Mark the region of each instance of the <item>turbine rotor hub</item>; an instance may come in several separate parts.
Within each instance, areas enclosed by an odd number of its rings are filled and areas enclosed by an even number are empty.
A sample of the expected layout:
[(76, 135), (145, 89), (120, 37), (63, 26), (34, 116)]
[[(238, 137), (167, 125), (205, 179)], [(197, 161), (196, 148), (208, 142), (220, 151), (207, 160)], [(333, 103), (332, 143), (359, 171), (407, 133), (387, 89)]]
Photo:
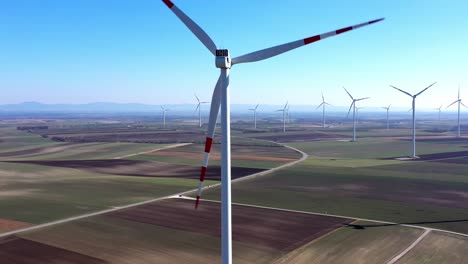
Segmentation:
[(217, 49), (216, 51), (215, 64), (217, 68), (230, 69), (231, 67), (231, 60), (228, 49)]

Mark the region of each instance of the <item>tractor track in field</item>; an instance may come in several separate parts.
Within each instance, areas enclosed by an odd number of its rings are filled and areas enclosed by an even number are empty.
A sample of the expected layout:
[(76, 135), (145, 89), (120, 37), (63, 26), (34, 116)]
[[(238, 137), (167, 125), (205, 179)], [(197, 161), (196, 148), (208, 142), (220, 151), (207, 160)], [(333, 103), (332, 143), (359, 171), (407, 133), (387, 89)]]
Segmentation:
[[(197, 192), (199, 188), (197, 188), (182, 192), (148, 200), (136, 203), (120, 206), (115, 206), (112, 208), (99, 211), (62, 219), (40, 224), (25, 228), (15, 230), (3, 233), (0, 233), (0, 238), (10, 236), (19, 233), (30, 231), (55, 225), (61, 224), (86, 218), (90, 217), (104, 214), (116, 211), (146, 204), (166, 199), (178, 197), (182, 197)], [(308, 158), (308, 154), (296, 148), (272, 141), (268, 141), (285, 147), (293, 150), (301, 154), (302, 156), (300, 159), (284, 164), (280, 166), (256, 173), (240, 178), (230, 181), (233, 183), (243, 181), (270, 174), (279, 170), (292, 166), (305, 160)], [(204, 190), (210, 188), (216, 187), (221, 185), (221, 183), (218, 183), (203, 187)], [(160, 148), (159, 149), (167, 148), (175, 145), (171, 145), (171, 146)], [(181, 144), (176, 144), (177, 146), (181, 146)], [(190, 144), (189, 142), (184, 144)], [(116, 159), (122, 157), (117, 157)]]

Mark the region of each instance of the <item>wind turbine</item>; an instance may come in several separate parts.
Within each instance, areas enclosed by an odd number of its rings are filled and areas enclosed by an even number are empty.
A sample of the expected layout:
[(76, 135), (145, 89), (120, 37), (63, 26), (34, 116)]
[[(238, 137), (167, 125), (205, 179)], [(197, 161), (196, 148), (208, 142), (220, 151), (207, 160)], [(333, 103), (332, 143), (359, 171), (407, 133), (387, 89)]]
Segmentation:
[[(196, 208), (199, 203), (203, 183), (209, 158), (209, 155), (214, 134), (214, 128), (220, 106), (221, 106), (221, 123), (222, 128), (221, 161), (222, 166), (221, 181), (221, 197), (222, 195), (221, 211), (222, 261), (223, 264), (232, 263), (231, 219), (231, 178), (230, 171), (231, 167), (230, 134), (230, 109), (229, 86), (229, 76), (230, 68), (236, 64), (252, 62), (263, 60), (323, 39), (382, 21), (383, 18), (374, 20), (322, 34), (276, 46), (257, 51), (231, 59), (228, 49), (218, 49), (216, 45), (210, 37), (192, 20), (183, 12), (169, 0), (162, 0), (167, 6), (188, 28), (203, 44), (215, 57), (215, 66), (220, 69), (220, 76), (215, 87), (211, 102), (210, 117), (208, 125), (208, 131), (205, 148), (205, 155), (201, 171), (200, 182), (199, 188), (195, 205)], [(223, 14), (228, 11), (222, 10)]]
[(347, 94), (349, 95), (352, 100), (352, 102), (349, 109), (347, 116), (348, 117), (351, 110), (352, 108), (353, 110), (353, 135), (352, 142), (355, 142), (356, 140), (356, 102), (359, 101), (367, 99), (371, 98), (370, 97), (366, 97), (362, 98), (354, 99), (350, 93), (343, 87)]
[(196, 100), (197, 98), (198, 103), (196, 108), (196, 112), (198, 109), (199, 119), (199, 127), (202, 127), (201, 109), (201, 105), (203, 104), (210, 103), (208, 102), (204, 102), (200, 101), (200, 100), (196, 94), (195, 95)]
[(286, 114), (288, 110), (287, 111), (288, 107), (288, 102), (286, 102), (285, 106), (281, 109), (275, 111), (278, 111), (283, 112), (283, 131), (285, 134), (286, 130)]
[(166, 125), (166, 112), (170, 110), (168, 109), (167, 109), (162, 106), (161, 107), (163, 114), (163, 126), (165, 129)]
[(391, 104), (387, 107), (383, 107), (381, 108), (386, 109), (386, 116), (387, 128), (387, 132), (389, 129), (389, 111)]
[(288, 105), (286, 111), (287, 122), (289, 125), (290, 121), (290, 114), (289, 113), (290, 105)]
[(458, 99), (452, 103), (448, 106), (447, 107), (447, 108), (454, 104), (458, 102), (458, 128), (457, 137), (460, 137), (460, 105), (462, 105), (467, 108), (468, 108), (467, 106), (463, 104), (461, 99), (460, 98), (460, 88), (459, 86), (458, 93)]
[(259, 105), (258, 103), (256, 106), (257, 107), (255, 107), (251, 109), (248, 110), (253, 111), (254, 115), (254, 127), (256, 130), (257, 126), (256, 112)]
[(331, 106), (331, 104), (327, 103), (326, 101), (325, 103), (324, 97), (322, 92), (322, 103), (318, 105), (316, 109), (314, 110), (316, 110), (322, 106), (323, 113), (322, 118), (323, 124), (323, 128), (325, 128), (325, 107), (326, 105), (330, 105)]
[(438, 110), (438, 121), (440, 121), (441, 113), (441, 108), (444, 106), (442, 105), (441, 104), (439, 108), (435, 108), (433, 109)]
[(356, 107), (356, 124), (359, 124), (359, 110), (364, 108), (362, 107)]
[(415, 158), (416, 158), (416, 142), (415, 144), (416, 133), (415, 128), (416, 130), (415, 115), (415, 103), (416, 97), (423, 93), (425, 91), (436, 83), (435, 81), (434, 83), (425, 88), (417, 94), (413, 95), (409, 93), (394, 86), (390, 85), (393, 88), (411, 97), (412, 97), (412, 143), (412, 157)]

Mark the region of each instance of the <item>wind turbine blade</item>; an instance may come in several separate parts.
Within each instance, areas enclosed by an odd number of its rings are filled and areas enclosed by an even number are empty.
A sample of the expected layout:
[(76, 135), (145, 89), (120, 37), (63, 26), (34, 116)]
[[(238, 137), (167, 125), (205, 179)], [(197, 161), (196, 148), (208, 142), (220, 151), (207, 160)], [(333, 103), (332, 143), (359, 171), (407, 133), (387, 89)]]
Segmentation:
[(353, 106), (355, 103), (354, 99), (352, 103), (352, 105), (351, 103), (347, 116), (348, 119), (351, 110)]
[(389, 86), (397, 90), (398, 90), (403, 93), (407, 94), (408, 96), (412, 97), (414, 96), (409, 93), (394, 86), (391, 85)]
[(468, 106), (467, 106), (460, 101), (460, 104), (464, 106), (466, 108), (468, 108)]
[(365, 26), (378, 22), (382, 21), (384, 18), (374, 20), (352, 26), (336, 30), (322, 34), (303, 39), (276, 46), (257, 51), (237, 57), (232, 59), (232, 64), (235, 64), (258, 61), (270, 58), (291, 50), (313, 43), (317, 41), (356, 29)]
[(164, 111), (166, 109), (162, 106), (159, 107)]
[(360, 98), (355, 100), (355, 101), (359, 101), (368, 99), (371, 97), (366, 97), (364, 98)]
[(389, 109), (391, 107), (391, 103), (388, 107)]
[(323, 94), (323, 91), (322, 94), (322, 102), (325, 102)]
[(211, 102), (206, 101), (204, 101), (200, 103), (204, 104), (209, 103)]
[(259, 104), (257, 104), (255, 108), (255, 110), (258, 108)]
[(167, 6), (186, 26), (203, 44), (214, 56), (215, 56), (217, 47), (213, 41), (204, 30), (200, 27), (183, 12), (169, 0), (162, 0)]
[(437, 83), (438, 82), (434, 82), (434, 83), (430, 85), (415, 95), (415, 97), (421, 94), (429, 88)]
[(199, 103), (200, 103), (200, 101), (197, 95), (195, 93), (194, 95)]
[(458, 87), (458, 99), (460, 99), (460, 84)]
[(317, 106), (315, 110), (319, 109), (324, 103), (323, 101), (322, 103)]
[(196, 111), (200, 108), (200, 104), (199, 102), (195, 110)]
[(344, 86), (343, 88), (350, 97), (353, 101), (354, 99), (351, 95), (346, 89)]
[(447, 108), (448, 108), (459, 101), (460, 100), (457, 100), (455, 101), (446, 107)]
[(326, 105), (333, 106), (333, 105), (325, 102)]
[(198, 207), (202, 191), (207, 169), (211, 147), (215, 131), (216, 123), (220, 107), (221, 97), (221, 89), (222, 79), (220, 74), (213, 93), (211, 104), (210, 113), (208, 124), (208, 128), (204, 152), (204, 157), (201, 168), (200, 175), (200, 181), (199, 185), (196, 199), (195, 208)]

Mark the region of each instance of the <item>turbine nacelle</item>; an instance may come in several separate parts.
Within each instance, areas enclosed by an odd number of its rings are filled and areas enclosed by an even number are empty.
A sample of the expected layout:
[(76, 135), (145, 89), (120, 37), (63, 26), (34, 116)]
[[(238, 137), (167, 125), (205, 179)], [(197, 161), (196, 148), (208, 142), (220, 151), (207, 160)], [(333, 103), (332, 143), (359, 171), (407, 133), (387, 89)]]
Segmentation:
[(231, 60), (228, 49), (217, 49), (216, 51), (215, 64), (217, 68), (226, 69), (230, 69), (231, 67)]

